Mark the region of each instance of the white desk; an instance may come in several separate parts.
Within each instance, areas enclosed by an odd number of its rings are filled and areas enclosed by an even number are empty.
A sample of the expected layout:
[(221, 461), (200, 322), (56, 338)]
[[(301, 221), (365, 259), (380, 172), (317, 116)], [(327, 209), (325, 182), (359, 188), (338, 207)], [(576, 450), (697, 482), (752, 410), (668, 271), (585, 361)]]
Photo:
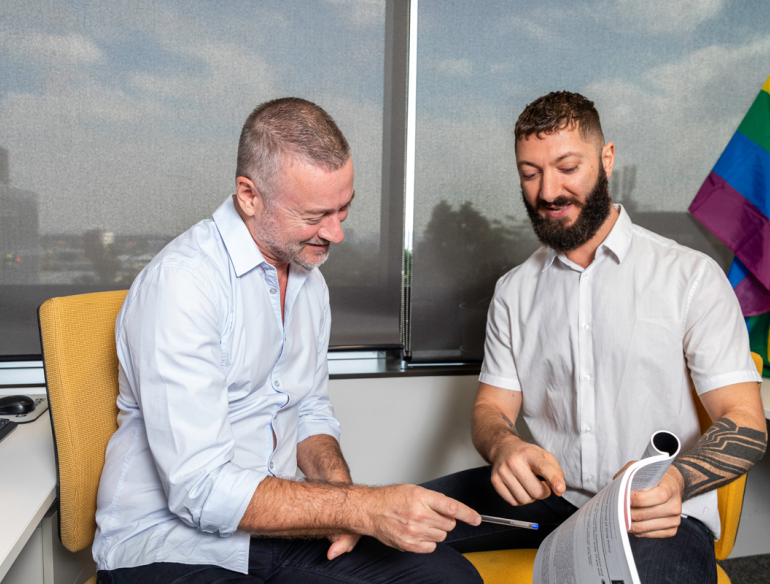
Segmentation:
[(36, 421), (21, 425), (0, 443), (0, 535), (0, 581), (4, 577), (54, 501), (56, 494), (56, 473), (49, 413), (45, 412)]

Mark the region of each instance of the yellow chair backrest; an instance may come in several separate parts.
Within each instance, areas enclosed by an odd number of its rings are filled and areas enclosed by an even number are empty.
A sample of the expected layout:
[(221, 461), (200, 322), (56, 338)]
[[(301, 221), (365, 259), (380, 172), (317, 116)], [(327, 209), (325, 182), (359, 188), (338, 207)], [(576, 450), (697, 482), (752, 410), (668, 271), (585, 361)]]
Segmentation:
[(118, 362), (115, 339), (115, 321), (128, 291), (114, 291), (55, 298), (47, 301), (38, 309), (47, 388), (53, 430), (59, 480), (60, 539), (65, 547), (74, 553), (93, 543), (96, 526), (95, 520), (97, 491), (108, 441), (117, 429)]

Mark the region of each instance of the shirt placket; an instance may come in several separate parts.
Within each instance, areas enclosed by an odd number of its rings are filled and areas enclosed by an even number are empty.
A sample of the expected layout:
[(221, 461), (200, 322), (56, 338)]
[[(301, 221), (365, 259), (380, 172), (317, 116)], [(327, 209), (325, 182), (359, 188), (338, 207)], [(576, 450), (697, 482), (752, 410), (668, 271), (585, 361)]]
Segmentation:
[[(274, 267), (265, 265), (264, 273), (271, 304), (282, 334), (281, 345), (276, 361), (271, 371), (270, 378), (271, 387), (276, 394), (281, 394), (285, 399), (275, 404), (271, 413), (271, 421), (268, 430), (269, 434), (267, 442), (269, 446), (269, 452), (267, 456), (269, 473), (274, 475), (275, 465), (273, 458), (277, 448), (278, 436), (275, 430), (275, 420), (282, 407), (289, 401), (289, 397), (284, 390), (284, 383), (281, 377), (281, 362), (285, 341), (285, 331), (283, 319), (281, 314), (280, 297), (280, 289), (276, 271)], [(274, 435), (276, 439), (276, 448), (272, 447)]]
[(593, 270), (588, 269), (581, 272), (579, 288), (578, 333), (579, 367), (578, 377), (579, 389), (578, 393), (579, 405), (579, 426), (581, 449), (581, 466), (583, 488), (591, 491), (596, 489), (598, 466), (598, 453), (595, 429), (596, 425), (596, 378), (594, 348), (592, 339), (593, 323), (592, 288), (595, 284)]

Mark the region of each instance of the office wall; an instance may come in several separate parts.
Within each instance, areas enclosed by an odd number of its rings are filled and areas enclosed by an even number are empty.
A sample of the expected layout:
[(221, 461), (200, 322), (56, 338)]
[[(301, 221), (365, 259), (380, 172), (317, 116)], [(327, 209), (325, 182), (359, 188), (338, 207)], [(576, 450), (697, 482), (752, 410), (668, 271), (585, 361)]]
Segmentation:
[[(342, 425), (341, 445), (356, 483), (383, 484), (404, 482), (419, 483), (456, 471), (485, 464), (472, 445), (470, 437), (470, 413), (478, 382), (476, 376), (449, 376), (445, 377), (426, 377), (332, 380), (329, 389), (334, 408)], [(770, 456), (766, 455), (749, 475), (739, 531), (732, 557), (770, 553), (770, 498), (767, 493), (770, 482)], [(520, 420), (517, 425), (524, 436), (529, 433)]]
[(472, 445), (470, 437), (470, 413), (477, 385), (477, 378), (470, 376), (448, 376), (444, 377), (425, 377), (331, 380), (329, 390), (335, 411), (342, 425), (341, 445), (356, 482), (378, 484), (407, 482), (419, 483), (456, 471), (485, 464)]

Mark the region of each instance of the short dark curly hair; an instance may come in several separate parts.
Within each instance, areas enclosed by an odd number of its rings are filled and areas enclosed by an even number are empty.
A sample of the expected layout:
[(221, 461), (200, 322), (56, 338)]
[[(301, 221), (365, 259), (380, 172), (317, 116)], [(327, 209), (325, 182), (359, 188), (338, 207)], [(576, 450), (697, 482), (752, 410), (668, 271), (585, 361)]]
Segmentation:
[(517, 120), (514, 131), (516, 141), (527, 138), (534, 134), (539, 138), (544, 134), (548, 135), (567, 128), (573, 129), (576, 125), (582, 138), (587, 142), (596, 141), (601, 145), (605, 144), (599, 116), (593, 102), (579, 94), (564, 91), (550, 93), (539, 98), (527, 105)]

